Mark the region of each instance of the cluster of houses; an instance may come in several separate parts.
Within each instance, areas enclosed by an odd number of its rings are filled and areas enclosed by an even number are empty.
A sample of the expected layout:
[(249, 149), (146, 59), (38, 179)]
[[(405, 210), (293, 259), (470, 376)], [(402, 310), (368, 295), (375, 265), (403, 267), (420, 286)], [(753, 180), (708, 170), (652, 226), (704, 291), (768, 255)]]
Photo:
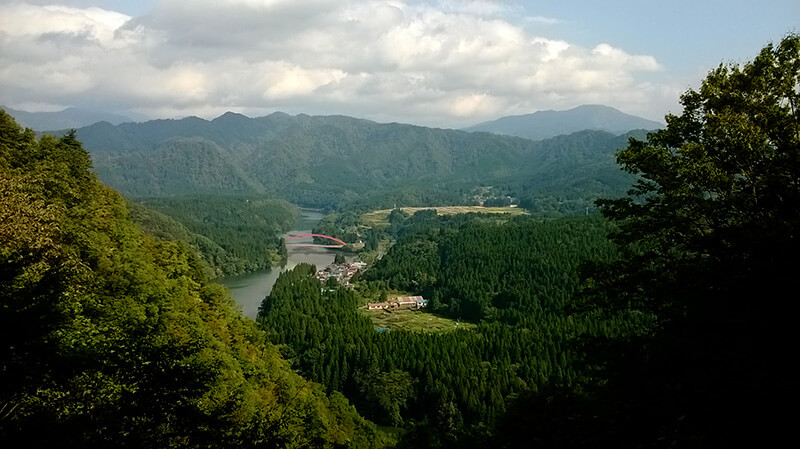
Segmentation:
[(347, 287), (352, 287), (351, 279), (356, 272), (365, 268), (367, 264), (360, 262), (348, 262), (339, 264), (335, 263), (328, 265), (324, 269), (317, 272), (315, 276), (319, 281), (323, 283), (329, 279), (336, 279), (341, 284)]
[(385, 302), (368, 303), (367, 308), (369, 310), (377, 310), (382, 309), (386, 310), (395, 309), (420, 309), (426, 307), (429, 301), (420, 296), (397, 296), (389, 299)]
[[(366, 268), (366, 264), (359, 261), (357, 262), (333, 263), (327, 266), (322, 270), (317, 271), (315, 278), (323, 283), (330, 279), (334, 279), (340, 284), (350, 288), (353, 287), (351, 280), (355, 273)], [(398, 296), (390, 298), (384, 302), (369, 303), (366, 308), (371, 310), (414, 309), (419, 309), (427, 307), (429, 301), (420, 296)]]

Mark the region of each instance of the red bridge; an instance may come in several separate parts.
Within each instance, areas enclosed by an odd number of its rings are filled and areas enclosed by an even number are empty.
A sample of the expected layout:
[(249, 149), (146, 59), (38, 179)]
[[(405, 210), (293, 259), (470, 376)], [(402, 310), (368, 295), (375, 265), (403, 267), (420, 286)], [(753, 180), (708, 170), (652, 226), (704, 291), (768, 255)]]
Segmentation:
[[(325, 238), (336, 242), (342, 246), (348, 245), (347, 243), (341, 240), (334, 237), (329, 236), (320, 234), (311, 234), (307, 234), (297, 235), (284, 238), (288, 243), (288, 240), (292, 239), (308, 237), (314, 237)], [(338, 245), (331, 245), (327, 247), (341, 247)]]

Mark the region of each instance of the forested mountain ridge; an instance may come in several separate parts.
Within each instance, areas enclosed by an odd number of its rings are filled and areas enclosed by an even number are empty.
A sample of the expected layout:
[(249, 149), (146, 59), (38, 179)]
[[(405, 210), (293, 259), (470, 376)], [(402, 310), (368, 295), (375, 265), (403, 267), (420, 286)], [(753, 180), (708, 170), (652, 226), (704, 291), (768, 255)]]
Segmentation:
[(620, 134), (637, 129), (656, 130), (664, 127), (662, 123), (627, 114), (611, 107), (599, 105), (582, 105), (569, 110), (559, 111), (550, 110), (521, 115), (507, 116), (491, 121), (485, 122), (466, 128), (467, 131), (479, 131), (526, 138), (533, 140), (540, 140), (584, 130), (600, 130), (616, 134)]
[(357, 201), (371, 202), (423, 201), (425, 194), (443, 203), (463, 203), (469, 195), (469, 190), (479, 184), (501, 184), (520, 197), (533, 196), (567, 185), (571, 195), (592, 199), (598, 194), (597, 187), (619, 193), (628, 180), (613, 162), (613, 153), (627, 142), (627, 138), (598, 131), (589, 131), (540, 142), (511, 137), (392, 123), (384, 124), (342, 116), (291, 116), (281, 113), (252, 119), (238, 114), (228, 113), (210, 121), (192, 117), (179, 120), (158, 120), (142, 123), (127, 123), (116, 126), (102, 122), (77, 130), (77, 136), (92, 155), (96, 171), (104, 182), (130, 196), (170, 196), (190, 194), (238, 194), (267, 193), (306, 206), (333, 207)]
[(6, 114), (0, 111), (0, 447), (231, 448), (260, 447), (379, 447), (385, 444), (373, 425), (362, 419), (340, 394), (325, 395), (319, 385), (307, 381), (291, 371), (274, 346), (264, 344), (262, 334), (239, 312), (225, 289), (208, 281), (196, 256), (179, 243), (153, 239), (142, 232), (129, 218), (128, 204), (119, 194), (96, 181), (89, 158), (72, 132), (58, 139), (47, 135), (38, 140), (32, 130), (23, 130)]

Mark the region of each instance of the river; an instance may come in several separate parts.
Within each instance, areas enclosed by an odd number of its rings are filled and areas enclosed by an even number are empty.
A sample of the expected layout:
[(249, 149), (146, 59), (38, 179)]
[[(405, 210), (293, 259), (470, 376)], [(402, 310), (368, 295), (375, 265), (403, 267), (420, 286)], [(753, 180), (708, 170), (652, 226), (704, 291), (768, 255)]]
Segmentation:
[[(279, 274), (284, 271), (289, 270), (301, 263), (309, 263), (321, 268), (332, 263), (338, 250), (326, 248), (311, 248), (299, 246), (304, 243), (313, 244), (313, 237), (291, 239), (291, 245), (287, 246), (288, 252), (287, 262), (284, 266), (267, 269), (240, 275), (220, 278), (217, 281), (228, 288), (233, 298), (241, 306), (243, 314), (255, 320), (261, 302), (270, 292)], [(316, 210), (301, 209), (301, 215), (294, 228), (287, 232), (284, 237), (311, 233), (311, 229), (315, 226), (324, 215)]]

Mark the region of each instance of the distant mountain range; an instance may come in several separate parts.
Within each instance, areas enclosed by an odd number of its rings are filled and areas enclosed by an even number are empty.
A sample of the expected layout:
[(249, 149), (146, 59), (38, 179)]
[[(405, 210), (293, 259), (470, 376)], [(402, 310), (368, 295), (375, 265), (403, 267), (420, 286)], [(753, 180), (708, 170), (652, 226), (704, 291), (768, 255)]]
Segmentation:
[(561, 111), (546, 110), (528, 114), (502, 117), (496, 120), (481, 123), (465, 129), (472, 132), (480, 131), (525, 138), (533, 140), (540, 140), (584, 130), (598, 130), (618, 134), (637, 129), (653, 130), (663, 128), (664, 124), (624, 113), (614, 108), (600, 105), (584, 105), (569, 110)]
[(613, 154), (626, 143), (628, 137), (600, 131), (584, 131), (539, 142), (508, 136), (398, 124), (384, 124), (342, 116), (315, 116), (275, 113), (265, 117), (251, 118), (230, 112), (210, 121), (195, 117), (113, 125), (105, 121), (78, 129), (77, 136), (92, 155), (96, 171), (104, 182), (130, 196), (147, 197), (206, 194), (237, 194), (268, 193), (305, 206), (332, 207), (355, 203), (370, 205), (457, 203), (469, 197), (471, 187), (493, 185), (524, 199), (545, 195), (560, 205), (571, 198), (591, 199), (601, 194), (621, 194), (630, 184), (630, 178), (618, 169)]
[[(0, 105), (0, 109), (3, 109), (17, 121), (21, 126), (30, 128), (36, 131), (45, 131), (71, 129), (75, 129), (104, 121), (114, 124), (118, 124), (126, 122), (133, 122), (135, 120), (127, 116), (72, 107), (56, 112), (27, 112), (13, 109)], [(140, 121), (144, 118), (136, 116), (136, 121)]]

